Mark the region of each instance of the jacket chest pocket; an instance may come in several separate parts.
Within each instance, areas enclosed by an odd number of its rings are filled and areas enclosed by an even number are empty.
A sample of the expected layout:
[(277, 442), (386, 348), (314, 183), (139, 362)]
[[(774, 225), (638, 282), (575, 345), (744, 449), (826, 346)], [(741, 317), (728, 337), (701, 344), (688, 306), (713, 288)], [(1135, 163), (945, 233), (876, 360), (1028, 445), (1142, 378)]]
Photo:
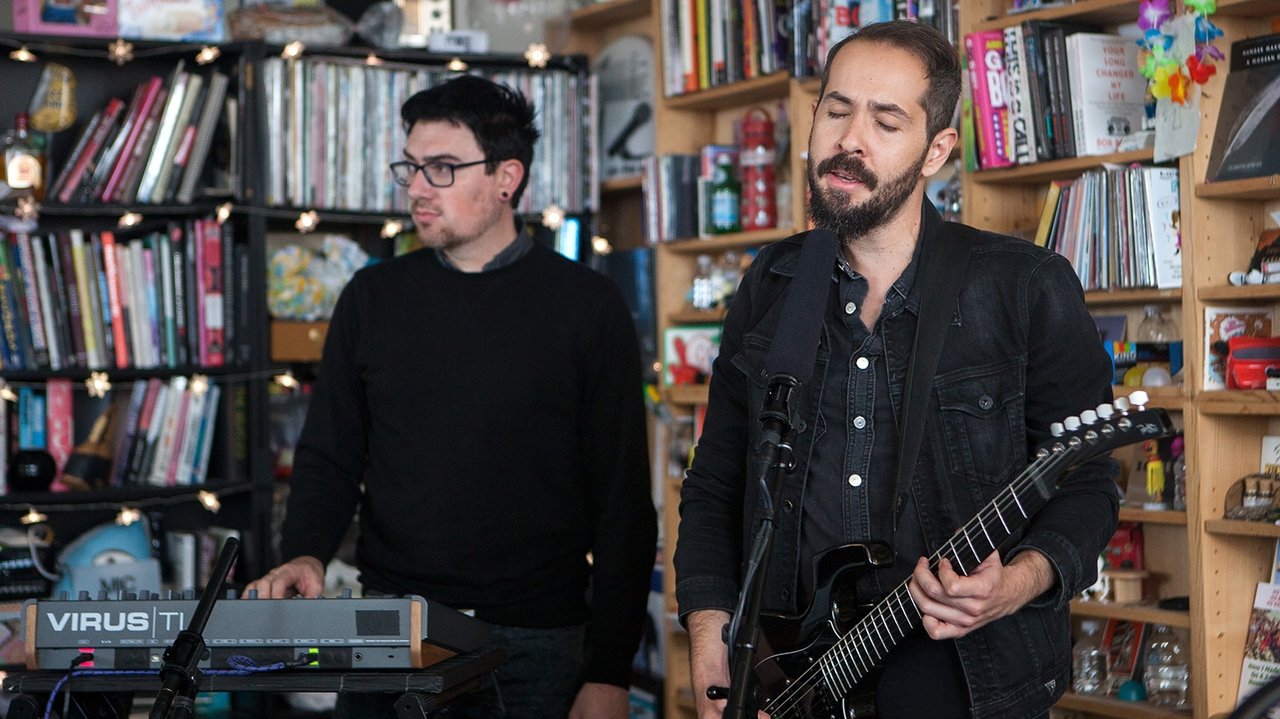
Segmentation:
[(935, 388), (939, 402), (947, 458), (953, 473), (984, 484), (1002, 485), (1026, 464), (1026, 443), (1023, 404), (1023, 373), (1021, 367), (1004, 365), (978, 374), (970, 373), (963, 377), (939, 383)]
[[(772, 342), (770, 338), (757, 333), (743, 334), (741, 350), (730, 359), (733, 366), (742, 372), (747, 381), (747, 398), (748, 424), (754, 446), (760, 427), (757, 415), (763, 407), (769, 379), (766, 365)], [(810, 433), (815, 437), (820, 435), (821, 417), (813, 417), (809, 408), (814, 406), (817, 395), (816, 387), (821, 381), (830, 352), (826, 342), (822, 342), (816, 351), (814, 372), (808, 383), (800, 388), (801, 401), (796, 409), (798, 424), (795, 429), (803, 434)]]

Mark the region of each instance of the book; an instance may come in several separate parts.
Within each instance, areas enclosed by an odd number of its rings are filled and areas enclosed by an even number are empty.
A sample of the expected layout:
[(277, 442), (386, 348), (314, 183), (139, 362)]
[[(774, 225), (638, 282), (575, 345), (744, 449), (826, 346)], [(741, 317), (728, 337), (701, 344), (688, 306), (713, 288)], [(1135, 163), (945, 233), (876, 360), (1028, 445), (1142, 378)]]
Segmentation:
[(664, 384), (704, 384), (709, 381), (713, 363), (719, 351), (721, 326), (717, 324), (671, 326), (664, 330)]
[(1143, 178), (1143, 192), (1146, 202), (1144, 211), (1156, 287), (1162, 289), (1182, 287), (1182, 264), (1180, 224), (1179, 173), (1177, 168), (1145, 167), (1141, 170)]
[(1013, 160), (1018, 164), (1028, 164), (1038, 161), (1034, 131), (1034, 112), (1031, 100), (1031, 82), (1023, 39), (1023, 28), (1019, 25), (1012, 25), (1003, 30), (1005, 62), (1008, 85), (1008, 100)]
[(119, 36), (130, 39), (185, 41), (221, 42), (226, 36), (223, 0), (119, 0)]
[(1257, 587), (1253, 604), (1250, 614), (1237, 697), (1237, 707), (1257, 690), (1280, 674), (1280, 584), (1269, 582), (1260, 582)]
[(130, 112), (131, 121), (118, 158), (104, 184), (101, 198), (103, 202), (113, 202), (125, 199), (121, 187), (130, 168), (138, 155), (143, 155), (149, 148), (149, 138), (143, 139), (143, 131), (146, 126), (147, 120), (152, 114), (152, 106), (158, 103), (163, 103), (165, 90), (162, 77), (153, 76), (138, 86)]
[(57, 200), (65, 205), (72, 202), (81, 183), (94, 165), (95, 158), (103, 149), (113, 128), (124, 110), (124, 101), (113, 97), (107, 103), (100, 121), (95, 127), (94, 132), (77, 157), (65, 180), (60, 180), (58, 189)]
[(1140, 678), (1142, 666), (1139, 660), (1142, 653), (1143, 637), (1147, 625), (1143, 622), (1114, 619), (1107, 619), (1101, 642), (1101, 647), (1108, 657), (1108, 694), (1114, 695), (1122, 684), (1127, 681)]
[(71, 380), (66, 378), (50, 378), (46, 384), (46, 449), (54, 459), (56, 468), (55, 482), (59, 481), (68, 459), (71, 455), (74, 439), (73, 414)]
[(1008, 85), (1004, 62), (1004, 40), (1002, 31), (992, 30), (972, 33), (965, 36), (965, 49), (968, 61), (974, 110), (974, 118), (980, 166), (984, 169), (1003, 167), (1013, 164), (1009, 114), (1007, 99)]
[(1139, 73), (1138, 47), (1132, 39), (1116, 35), (1078, 32), (1065, 36), (1065, 57), (1067, 65), (1075, 152), (1077, 156), (1117, 153), (1124, 136), (1141, 129), (1145, 114), (1146, 78)]
[(1202, 385), (1204, 390), (1217, 390), (1226, 389), (1225, 366), (1227, 351), (1226, 344), (1228, 339), (1235, 336), (1272, 337), (1273, 309), (1261, 306), (1219, 306), (1209, 305), (1204, 308), (1204, 366)]
[(82, 0), (78, 2), (68, 2), (64, 0), (12, 0), (14, 32), (49, 35), (110, 38), (118, 34), (116, 0)]
[(1267, 475), (1280, 476), (1280, 435), (1264, 435), (1261, 439), (1260, 464), (1260, 472)]
[(1207, 182), (1257, 177), (1280, 173), (1280, 144), (1273, 139), (1280, 135), (1280, 33), (1233, 42), (1231, 47), (1230, 70), (1226, 78), (1206, 172)]
[(176, 194), (176, 201), (181, 204), (188, 204), (192, 202), (197, 184), (202, 176), (211, 147), (219, 117), (223, 109), (230, 77), (223, 73), (215, 70), (210, 76), (205, 102), (195, 126), (196, 130), (194, 142)]

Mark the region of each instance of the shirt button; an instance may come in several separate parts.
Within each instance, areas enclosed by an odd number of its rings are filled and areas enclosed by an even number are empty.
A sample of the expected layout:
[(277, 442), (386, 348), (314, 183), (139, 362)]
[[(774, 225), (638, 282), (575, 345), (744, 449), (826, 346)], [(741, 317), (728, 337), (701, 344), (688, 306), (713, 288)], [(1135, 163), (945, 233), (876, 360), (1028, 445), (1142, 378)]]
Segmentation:
[(784, 602), (790, 600), (791, 595), (789, 590), (784, 589), (780, 591), (780, 597)]
[(988, 395), (983, 395), (979, 400), (979, 407), (984, 410), (989, 410), (994, 406), (994, 402), (993, 398)]
[(870, 363), (866, 357), (858, 357), (856, 361), (856, 365), (858, 369), (862, 369), (864, 370), (868, 368)]
[(856, 303), (852, 302), (848, 302), (845, 306), (845, 310), (846, 314), (853, 314), (857, 309)]
[(787, 499), (789, 500), (784, 500), (783, 505), (784, 512), (789, 513), (794, 512), (794, 501)]
[(861, 486), (863, 480), (861, 476), (857, 474), (853, 474), (848, 477), (848, 482), (851, 486), (856, 487)]
[(853, 424), (855, 428), (859, 429), (863, 429), (866, 425), (866, 419), (862, 416), (858, 416), (853, 420)]

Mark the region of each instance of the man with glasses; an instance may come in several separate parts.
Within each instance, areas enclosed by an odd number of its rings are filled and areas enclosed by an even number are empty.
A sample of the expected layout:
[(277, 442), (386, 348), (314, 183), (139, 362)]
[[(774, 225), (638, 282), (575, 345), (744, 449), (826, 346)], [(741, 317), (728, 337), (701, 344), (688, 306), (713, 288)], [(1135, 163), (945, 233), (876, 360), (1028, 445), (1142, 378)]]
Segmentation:
[[(515, 91), (477, 77), (463, 76), (410, 97), (400, 112), (407, 135), (403, 160), (390, 165), (395, 180), (407, 188), (413, 222), (425, 249), (362, 269), (347, 285), (334, 311), (312, 404), (297, 449), (280, 551), (286, 561), (249, 586), (263, 597), (317, 596), (323, 588), (324, 571), (359, 505), (358, 567), (367, 593), (420, 594), (466, 611), (491, 624), (494, 641), (509, 655), (496, 674), (497, 689), (450, 707), (451, 716), (626, 718), (631, 660), (639, 644), (655, 550), (656, 519), (650, 493), (639, 350), (630, 313), (612, 281), (535, 243), (515, 214), (538, 136), (532, 106)], [(340, 717), (394, 716), (392, 696), (351, 694), (339, 698)]]

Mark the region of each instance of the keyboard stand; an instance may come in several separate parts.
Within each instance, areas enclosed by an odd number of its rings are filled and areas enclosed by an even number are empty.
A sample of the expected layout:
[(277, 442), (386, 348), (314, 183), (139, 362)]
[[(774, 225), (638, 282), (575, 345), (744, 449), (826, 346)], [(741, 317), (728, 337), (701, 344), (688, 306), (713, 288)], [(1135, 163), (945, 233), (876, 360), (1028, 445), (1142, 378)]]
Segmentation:
[[(299, 669), (257, 673), (245, 676), (201, 675), (200, 692), (280, 692), (303, 691), (400, 694), (395, 704), (398, 719), (430, 719), (451, 701), (479, 688), (483, 676), (497, 668), (506, 656), (502, 650), (493, 649), (455, 656), (422, 669), (344, 671)], [(3, 681), (3, 693), (12, 700), (5, 719), (31, 719), (42, 716), (47, 697), (65, 673), (44, 670), (9, 674)], [(71, 682), (74, 696), (103, 695), (96, 701), (110, 703), (113, 695), (137, 693), (153, 697), (161, 685), (157, 675), (122, 676), (77, 674)], [(54, 704), (56, 717), (63, 704), (60, 695)], [(72, 712), (73, 716), (60, 719), (78, 719), (80, 712)]]

